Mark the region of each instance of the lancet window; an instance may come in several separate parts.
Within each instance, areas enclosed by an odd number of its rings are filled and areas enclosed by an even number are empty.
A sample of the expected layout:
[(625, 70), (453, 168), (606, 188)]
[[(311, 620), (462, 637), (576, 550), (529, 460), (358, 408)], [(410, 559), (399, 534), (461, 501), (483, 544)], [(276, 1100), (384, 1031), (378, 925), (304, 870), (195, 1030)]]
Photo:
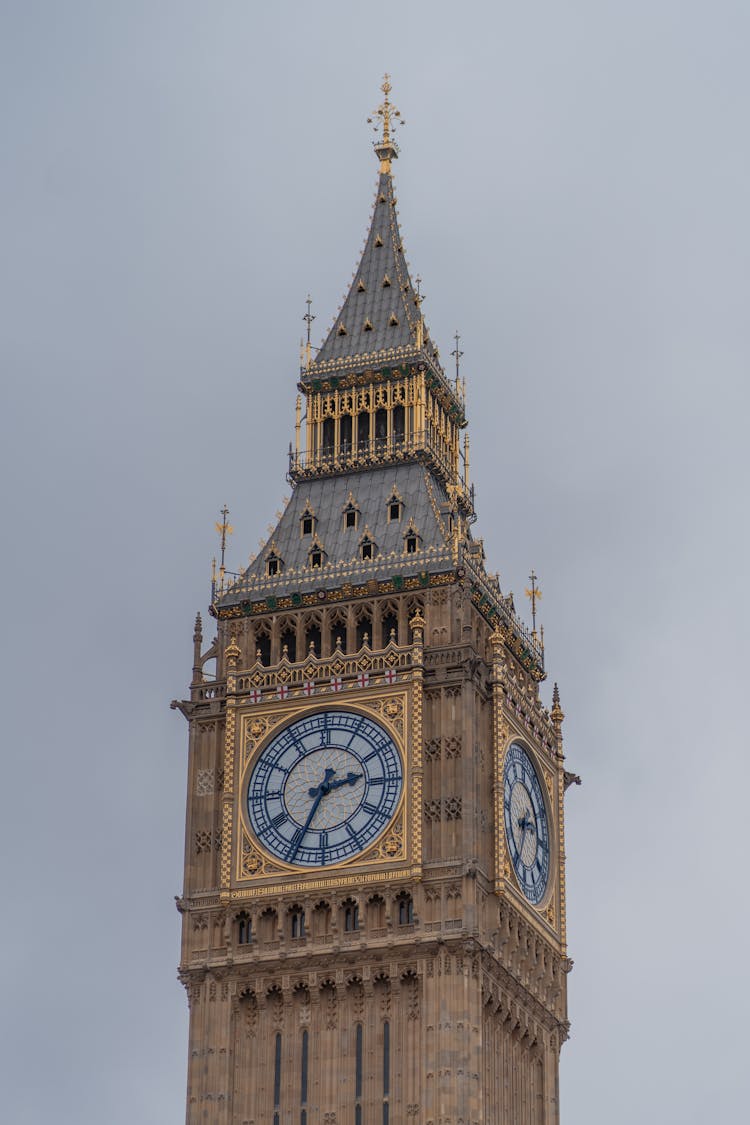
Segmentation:
[(352, 899), (347, 899), (343, 904), (343, 910), (344, 932), (353, 932), (359, 930), (359, 905)]
[(289, 919), (289, 931), (291, 939), (300, 939), (306, 937), (305, 920), (305, 913), (303, 908), (299, 906), (295, 906), (290, 910)]
[(397, 897), (398, 924), (403, 926), (413, 924), (414, 920), (414, 909), (412, 896), (404, 892)]
[(248, 945), (252, 943), (252, 932), (250, 916), (245, 912), (241, 912), (236, 919), (236, 923), (237, 941), (239, 945)]

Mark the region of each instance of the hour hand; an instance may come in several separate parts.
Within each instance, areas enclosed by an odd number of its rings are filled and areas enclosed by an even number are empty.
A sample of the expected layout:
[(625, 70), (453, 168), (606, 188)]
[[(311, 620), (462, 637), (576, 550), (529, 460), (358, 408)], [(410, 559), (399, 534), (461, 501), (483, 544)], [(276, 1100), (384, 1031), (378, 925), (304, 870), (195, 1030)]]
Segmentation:
[(331, 790), (346, 785), (353, 785), (364, 775), (349, 771), (346, 777), (331, 782), (329, 787)]

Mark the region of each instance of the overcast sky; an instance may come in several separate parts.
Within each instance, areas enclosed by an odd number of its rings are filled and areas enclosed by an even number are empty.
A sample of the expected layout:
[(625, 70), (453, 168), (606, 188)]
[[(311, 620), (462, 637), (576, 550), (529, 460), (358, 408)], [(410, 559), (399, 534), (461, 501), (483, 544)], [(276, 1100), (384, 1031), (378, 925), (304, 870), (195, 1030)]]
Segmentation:
[(344, 295), (366, 231), (377, 173), (367, 121), (386, 69), (406, 122), (395, 170), (402, 230), (413, 275), (422, 274), (427, 321), (446, 358), (461, 331), (479, 520), (489, 563), (520, 608), (531, 567), (540, 577), (550, 680), (560, 681), (568, 764), (585, 782), (567, 795), (571, 1039), (561, 1054), (562, 1125), (701, 1124), (745, 1119), (748, 1101), (747, 810), (748, 459), (750, 7), (745, 0), (538, 0), (534, 3), (258, 3), (236, 0), (0, 0), (0, 440), (4, 589), (3, 892), (0, 1076), (4, 1120), (15, 1125), (162, 1125), (183, 1120), (188, 1007), (176, 978), (188, 729), (168, 700), (187, 691), (194, 613), (206, 610), (217, 513), (226, 501), (235, 529), (228, 562), (238, 568), (257, 547), (283, 498), (305, 296), (311, 292), (319, 342)]

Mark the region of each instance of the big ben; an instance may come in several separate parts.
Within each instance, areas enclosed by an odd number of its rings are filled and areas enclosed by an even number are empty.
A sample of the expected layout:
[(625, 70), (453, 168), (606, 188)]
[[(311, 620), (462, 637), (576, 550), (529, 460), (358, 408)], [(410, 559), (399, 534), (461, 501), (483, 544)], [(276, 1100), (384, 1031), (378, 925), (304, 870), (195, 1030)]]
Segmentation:
[(387, 77), (377, 115), (379, 172), (369, 231), (352, 284), (320, 349), (303, 349), (289, 477), (292, 495), (258, 556), (242, 574), (215, 573), (210, 609), (217, 635), (204, 641), (202, 619), (196, 618), (190, 698), (173, 704), (189, 722), (188, 786), (180, 973), (190, 1008), (187, 1116), (188, 1125), (548, 1125), (559, 1121), (558, 1054), (567, 1034), (563, 797), (571, 775), (564, 770), (561, 703), (555, 686), (550, 709), (539, 699), (545, 656), (535, 625), (527, 629), (486, 564), (469, 473), (464, 386), (459, 369), (447, 376), (423, 316), (420, 288), (410, 277), (399, 229), (392, 172), (397, 118)]

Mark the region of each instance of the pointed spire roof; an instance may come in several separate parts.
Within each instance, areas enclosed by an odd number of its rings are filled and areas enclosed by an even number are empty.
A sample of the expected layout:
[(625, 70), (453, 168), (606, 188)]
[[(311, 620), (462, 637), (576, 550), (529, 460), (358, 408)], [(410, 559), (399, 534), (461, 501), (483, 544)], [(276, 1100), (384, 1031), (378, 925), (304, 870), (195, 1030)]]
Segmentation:
[(399, 228), (390, 162), (399, 155), (393, 136), (394, 118), (400, 116), (389, 100), (390, 85), (387, 74), (382, 87), (386, 99), (374, 114), (382, 120), (382, 138), (373, 146), (380, 161), (380, 172), (370, 225), (363, 252), (346, 297), (320, 350), (302, 375), (303, 380), (415, 360), (426, 361), (442, 375), (437, 349), (430, 339), (421, 311), (421, 294), (411, 281)]

